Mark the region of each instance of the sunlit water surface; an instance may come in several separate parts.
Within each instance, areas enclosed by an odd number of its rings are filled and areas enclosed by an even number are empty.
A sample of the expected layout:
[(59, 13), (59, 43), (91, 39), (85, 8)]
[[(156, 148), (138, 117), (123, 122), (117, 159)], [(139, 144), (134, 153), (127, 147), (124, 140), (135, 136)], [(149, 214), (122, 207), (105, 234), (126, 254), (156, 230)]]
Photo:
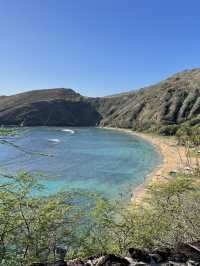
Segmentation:
[[(41, 173), (40, 182), (45, 185), (47, 193), (58, 191), (60, 189), (89, 191), (102, 193), (109, 198), (114, 198), (118, 197), (122, 194), (129, 194), (138, 185), (143, 182), (146, 175), (149, 174), (154, 167), (159, 164), (160, 160), (159, 156), (153, 146), (139, 138), (128, 133), (106, 129), (92, 128), (64, 128), (42, 127), (24, 129), (20, 135), (11, 140), (23, 150), (20, 150), (9, 145), (0, 145), (0, 163), (1, 171), (14, 173), (22, 171), (28, 171), (32, 173)], [(48, 156), (42, 156), (36, 153), (42, 153), (50, 155)], [(33, 155), (31, 152), (37, 152)]]

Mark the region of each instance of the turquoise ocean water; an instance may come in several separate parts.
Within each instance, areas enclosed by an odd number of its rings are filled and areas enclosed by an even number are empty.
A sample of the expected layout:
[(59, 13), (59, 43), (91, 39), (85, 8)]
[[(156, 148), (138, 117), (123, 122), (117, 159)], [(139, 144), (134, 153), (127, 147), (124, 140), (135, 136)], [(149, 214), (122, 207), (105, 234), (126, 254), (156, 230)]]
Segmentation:
[(52, 156), (42, 156), (25, 152), (8, 145), (0, 145), (0, 163), (1, 171), (14, 173), (22, 171), (28, 171), (32, 173), (41, 173), (40, 182), (45, 185), (45, 189), (49, 192), (54, 192), (60, 189), (73, 190), (80, 190), (98, 192), (102, 193), (109, 198), (115, 198), (122, 194), (130, 193), (135, 187), (143, 182), (145, 177), (160, 161), (159, 156), (152, 145), (139, 138), (127, 133), (113, 130), (94, 128), (70, 128), (37, 127), (26, 129), (16, 137), (12, 141), (22, 149), (29, 152), (41, 152)]

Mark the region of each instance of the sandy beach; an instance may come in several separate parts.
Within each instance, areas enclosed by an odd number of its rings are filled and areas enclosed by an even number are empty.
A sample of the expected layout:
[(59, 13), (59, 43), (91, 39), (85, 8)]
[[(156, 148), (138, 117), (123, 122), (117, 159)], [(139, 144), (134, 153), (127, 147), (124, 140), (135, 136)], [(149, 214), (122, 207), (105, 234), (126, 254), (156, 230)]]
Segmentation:
[(137, 201), (142, 199), (145, 194), (145, 189), (146, 185), (150, 182), (154, 182), (171, 178), (170, 172), (177, 172), (181, 170), (186, 169), (190, 164), (188, 161), (186, 153), (186, 149), (182, 146), (177, 145), (175, 138), (171, 137), (167, 137), (156, 135), (151, 134), (134, 132), (134, 131), (126, 129), (106, 128), (109, 129), (118, 130), (132, 134), (141, 138), (155, 146), (156, 150), (160, 155), (162, 159), (160, 165), (158, 166), (150, 173), (145, 177), (145, 182), (136, 188), (133, 192), (132, 201)]

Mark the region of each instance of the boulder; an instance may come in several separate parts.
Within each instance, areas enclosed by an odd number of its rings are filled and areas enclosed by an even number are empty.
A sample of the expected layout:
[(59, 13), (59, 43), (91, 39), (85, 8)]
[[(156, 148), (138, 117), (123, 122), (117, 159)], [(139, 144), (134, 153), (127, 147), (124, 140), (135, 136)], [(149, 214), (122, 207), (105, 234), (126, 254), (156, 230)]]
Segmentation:
[(100, 258), (96, 265), (97, 266), (128, 266), (130, 265), (129, 261), (122, 257), (111, 254), (105, 256), (103, 256)]
[(171, 256), (172, 252), (170, 249), (166, 248), (160, 248), (158, 249), (154, 249), (151, 254), (149, 254), (151, 258), (152, 258), (158, 263), (164, 262), (167, 261), (170, 256)]
[(136, 248), (130, 248), (129, 251), (129, 253), (132, 259), (133, 259), (140, 262), (150, 263), (151, 261), (151, 256), (149, 255), (147, 251), (138, 249)]
[(187, 259), (192, 261), (196, 261), (200, 263), (200, 240), (199, 242), (185, 243), (187, 244), (182, 243), (178, 245), (177, 250), (179, 253), (184, 254), (184, 255)]

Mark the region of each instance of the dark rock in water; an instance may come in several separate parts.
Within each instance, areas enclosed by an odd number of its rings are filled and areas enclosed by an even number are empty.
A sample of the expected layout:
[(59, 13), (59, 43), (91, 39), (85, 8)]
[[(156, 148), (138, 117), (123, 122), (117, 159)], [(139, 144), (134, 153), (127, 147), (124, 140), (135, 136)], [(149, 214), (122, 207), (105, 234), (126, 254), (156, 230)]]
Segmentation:
[(147, 251), (142, 250), (134, 248), (130, 248), (129, 251), (129, 253), (132, 259), (143, 262), (148, 263), (152, 262), (151, 261), (151, 257), (148, 253)]

